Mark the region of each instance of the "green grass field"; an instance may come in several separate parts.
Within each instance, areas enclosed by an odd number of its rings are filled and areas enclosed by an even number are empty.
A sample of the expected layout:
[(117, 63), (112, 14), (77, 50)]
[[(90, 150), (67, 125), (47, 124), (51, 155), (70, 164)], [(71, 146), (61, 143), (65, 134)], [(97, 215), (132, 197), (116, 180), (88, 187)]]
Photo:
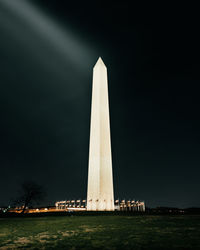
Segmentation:
[(200, 249), (200, 216), (194, 215), (192, 216), (58, 216), (19, 218), (0, 218), (0, 249), (136, 249), (178, 249), (182, 250), (191, 249)]

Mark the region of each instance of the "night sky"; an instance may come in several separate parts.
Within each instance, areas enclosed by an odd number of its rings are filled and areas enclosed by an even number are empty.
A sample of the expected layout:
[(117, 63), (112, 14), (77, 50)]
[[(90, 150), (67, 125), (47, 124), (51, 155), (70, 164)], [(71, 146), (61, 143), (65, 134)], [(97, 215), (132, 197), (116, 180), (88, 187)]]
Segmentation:
[(120, 198), (145, 200), (147, 207), (170, 206), (183, 207), (200, 206), (199, 194), (200, 190), (200, 118), (199, 114), (200, 106), (199, 92), (200, 52), (199, 23), (197, 9), (193, 6), (152, 6), (139, 6), (129, 4), (125, 1), (110, 3), (82, 1), (83, 3), (53, 0), (0, 0), (0, 153), (0, 205), (6, 205), (16, 196), (19, 184), (25, 180), (33, 180), (45, 187), (48, 194), (46, 201), (52, 204), (58, 200), (86, 198), (89, 142), (90, 114), (92, 79), (92, 69), (100, 55), (108, 70), (112, 149), (115, 198)]

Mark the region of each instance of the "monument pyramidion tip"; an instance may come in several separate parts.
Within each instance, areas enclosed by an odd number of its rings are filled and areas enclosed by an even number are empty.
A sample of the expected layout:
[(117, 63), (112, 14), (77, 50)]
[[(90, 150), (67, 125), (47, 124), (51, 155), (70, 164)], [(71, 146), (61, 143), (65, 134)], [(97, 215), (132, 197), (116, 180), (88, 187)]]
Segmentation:
[(94, 67), (94, 68), (98, 66), (102, 66), (106, 67), (101, 57), (99, 57)]

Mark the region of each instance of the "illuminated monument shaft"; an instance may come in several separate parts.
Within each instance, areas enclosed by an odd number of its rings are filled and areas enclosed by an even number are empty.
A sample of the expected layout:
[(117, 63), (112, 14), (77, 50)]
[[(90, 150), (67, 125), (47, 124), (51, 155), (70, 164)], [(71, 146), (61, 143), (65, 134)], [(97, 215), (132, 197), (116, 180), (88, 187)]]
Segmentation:
[(113, 184), (112, 167), (111, 147), (110, 136), (109, 104), (108, 99), (107, 72), (106, 67), (100, 57), (93, 69), (93, 80), (92, 99), (91, 118), (90, 137), (89, 160), (88, 182), (87, 199), (87, 210), (98, 211), (110, 211), (114, 210)]

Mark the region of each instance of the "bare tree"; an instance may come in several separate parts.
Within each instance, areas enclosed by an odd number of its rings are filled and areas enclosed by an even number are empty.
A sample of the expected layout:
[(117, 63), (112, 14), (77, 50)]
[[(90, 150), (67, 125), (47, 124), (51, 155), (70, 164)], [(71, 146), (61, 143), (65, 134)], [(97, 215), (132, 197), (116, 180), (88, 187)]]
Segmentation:
[(24, 213), (27, 207), (34, 204), (35, 203), (37, 204), (43, 200), (46, 194), (42, 186), (32, 181), (26, 181), (21, 184), (20, 196), (15, 200), (15, 204), (20, 204), (23, 208), (21, 213)]

